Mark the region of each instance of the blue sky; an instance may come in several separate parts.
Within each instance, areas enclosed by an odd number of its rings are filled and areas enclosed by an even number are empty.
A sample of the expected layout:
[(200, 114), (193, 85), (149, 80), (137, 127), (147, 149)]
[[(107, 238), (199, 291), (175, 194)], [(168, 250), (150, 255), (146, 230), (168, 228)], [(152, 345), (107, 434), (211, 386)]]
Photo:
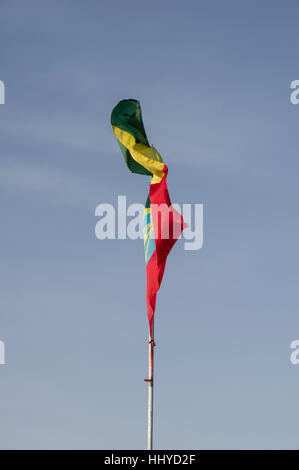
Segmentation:
[(298, 448), (298, 407), (299, 367), (290, 363), (290, 342), (299, 337), (299, 304), (298, 141), (299, 107), (290, 103), (290, 82), (298, 78), (298, 3), (294, 0), (286, 2), (204, 1), (64, 1), (1, 1), (0, 14), (0, 79), (6, 84), (6, 104), (0, 106), (1, 157), (0, 161), (1, 253), (0, 339), (6, 343), (6, 365), (0, 366), (0, 448), (5, 449), (143, 449), (146, 442), (147, 389), (143, 380), (147, 372), (147, 324), (145, 304), (145, 271), (142, 241), (120, 240), (98, 241), (94, 234), (96, 206), (103, 202), (116, 203), (118, 195), (126, 195), (129, 203), (146, 201), (148, 179), (131, 174), (125, 166), (110, 126), (110, 112), (121, 98), (136, 98), (141, 102), (145, 126), (150, 142), (155, 145), (169, 166), (168, 185), (173, 202), (204, 203), (204, 245), (200, 251), (184, 251), (180, 241), (170, 255), (157, 304), (156, 318), (155, 449)]

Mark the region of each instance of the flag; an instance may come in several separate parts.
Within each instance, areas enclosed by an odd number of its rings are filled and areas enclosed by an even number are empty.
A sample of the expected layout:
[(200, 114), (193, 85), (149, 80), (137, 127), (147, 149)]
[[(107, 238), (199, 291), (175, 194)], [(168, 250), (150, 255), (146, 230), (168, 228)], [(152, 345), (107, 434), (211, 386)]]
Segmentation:
[(167, 257), (171, 249), (181, 234), (185, 226), (182, 216), (172, 207), (166, 181), (168, 170), (161, 156), (155, 148), (149, 144), (143, 125), (140, 103), (133, 99), (127, 99), (119, 102), (112, 112), (111, 121), (113, 131), (117, 139), (127, 167), (134, 173), (150, 176), (150, 186), (144, 212), (144, 241), (147, 282), (146, 299), (150, 333), (150, 340), (153, 345), (153, 321), (156, 304), (156, 298), (163, 276)]

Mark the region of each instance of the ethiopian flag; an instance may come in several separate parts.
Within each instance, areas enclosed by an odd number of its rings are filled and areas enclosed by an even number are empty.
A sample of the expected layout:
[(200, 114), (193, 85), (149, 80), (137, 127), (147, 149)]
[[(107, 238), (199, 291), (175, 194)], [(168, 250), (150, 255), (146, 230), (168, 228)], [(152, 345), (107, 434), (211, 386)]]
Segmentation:
[(134, 173), (150, 176), (150, 186), (144, 212), (144, 240), (147, 281), (147, 290), (146, 297), (151, 341), (153, 341), (152, 328), (156, 302), (156, 295), (159, 289), (163, 276), (167, 257), (171, 249), (181, 234), (185, 226), (182, 216), (172, 208), (166, 181), (168, 169), (157, 150), (149, 144), (143, 125), (140, 103), (133, 99), (127, 99), (119, 102), (112, 112), (111, 117), (112, 128), (120, 146), (127, 167)]

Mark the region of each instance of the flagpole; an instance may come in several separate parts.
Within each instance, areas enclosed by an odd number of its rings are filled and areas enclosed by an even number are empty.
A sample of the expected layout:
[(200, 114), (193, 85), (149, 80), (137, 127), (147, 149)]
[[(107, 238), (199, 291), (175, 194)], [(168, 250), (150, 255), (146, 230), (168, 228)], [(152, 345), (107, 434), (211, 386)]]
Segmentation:
[(153, 450), (153, 382), (154, 360), (154, 346), (153, 342), (154, 334), (154, 324), (152, 324), (152, 338), (149, 333), (149, 374), (148, 376), (150, 380), (148, 382), (148, 419), (147, 442), (147, 450)]

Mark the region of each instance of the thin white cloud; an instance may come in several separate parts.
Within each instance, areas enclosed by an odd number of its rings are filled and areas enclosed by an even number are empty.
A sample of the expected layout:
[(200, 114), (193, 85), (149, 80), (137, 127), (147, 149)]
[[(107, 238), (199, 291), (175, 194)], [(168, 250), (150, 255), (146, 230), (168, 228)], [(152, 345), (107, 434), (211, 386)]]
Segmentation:
[(39, 111), (22, 112), (18, 111), (7, 111), (5, 118), (1, 123), (1, 131), (2, 135), (6, 133), (11, 138), (34, 141), (41, 142), (50, 145), (64, 145), (69, 148), (73, 149), (84, 150), (90, 152), (99, 152), (99, 149), (111, 152), (111, 146), (103, 149), (105, 142), (111, 142), (112, 138), (112, 132), (107, 123), (103, 123), (99, 120), (84, 116), (78, 116), (74, 117), (74, 114), (64, 114), (60, 112), (54, 113), (47, 113)]
[[(23, 191), (37, 195), (45, 198), (49, 201), (55, 203), (71, 205), (84, 205), (97, 204), (99, 197), (99, 186), (94, 180), (87, 178), (79, 177), (60, 169), (55, 169), (44, 166), (39, 167), (27, 164), (26, 165), (16, 161), (13, 161), (8, 164), (0, 166), (0, 184), (3, 189), (15, 191)], [(103, 186), (101, 181), (101, 187)]]

